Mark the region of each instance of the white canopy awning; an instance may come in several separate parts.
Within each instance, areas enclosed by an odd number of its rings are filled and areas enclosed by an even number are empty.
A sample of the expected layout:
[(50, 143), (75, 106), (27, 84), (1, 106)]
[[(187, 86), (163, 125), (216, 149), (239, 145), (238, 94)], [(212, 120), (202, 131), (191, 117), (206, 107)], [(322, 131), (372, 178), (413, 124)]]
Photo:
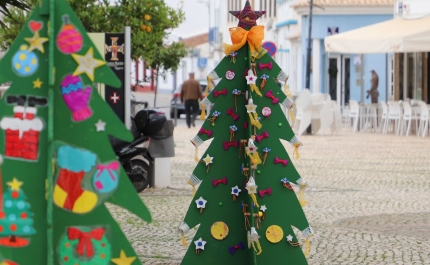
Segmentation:
[(413, 20), (407, 20), (399, 18), (368, 26), (353, 30), (343, 33), (326, 37), (324, 43), (326, 52), (347, 53), (355, 53), (359, 54), (372, 53), (412, 52), (423, 52), (430, 51), (430, 17)]

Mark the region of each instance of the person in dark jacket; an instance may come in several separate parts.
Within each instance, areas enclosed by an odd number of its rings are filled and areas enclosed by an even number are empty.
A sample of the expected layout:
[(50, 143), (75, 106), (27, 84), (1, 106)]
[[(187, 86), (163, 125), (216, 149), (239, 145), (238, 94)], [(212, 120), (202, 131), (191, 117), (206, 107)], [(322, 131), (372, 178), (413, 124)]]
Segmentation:
[(189, 129), (192, 124), (193, 128), (195, 125), (195, 120), (197, 115), (199, 111), (199, 104), (198, 99), (202, 100), (203, 98), (202, 94), (201, 87), (198, 81), (194, 79), (194, 73), (189, 73), (189, 79), (183, 82), (180, 98), (182, 103), (184, 103), (186, 118), (186, 122)]
[(366, 98), (369, 98), (369, 95), (371, 98), (371, 103), (378, 103), (379, 92), (378, 91), (379, 78), (377, 74), (374, 70), (371, 70), (372, 75), (371, 78), (371, 89), (366, 92), (368, 93)]

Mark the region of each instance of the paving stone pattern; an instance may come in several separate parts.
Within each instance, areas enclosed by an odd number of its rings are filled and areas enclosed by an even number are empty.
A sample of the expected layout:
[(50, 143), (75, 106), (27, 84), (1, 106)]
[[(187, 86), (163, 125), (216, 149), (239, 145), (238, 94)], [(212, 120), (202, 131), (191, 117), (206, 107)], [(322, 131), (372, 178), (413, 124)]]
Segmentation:
[[(308, 219), (316, 234), (311, 239), (312, 248), (308, 258), (309, 264), (321, 265), (354, 264), (430, 264), (430, 138), (426, 137), (385, 135), (366, 133), (343, 132), (333, 136), (300, 136), (304, 146), (300, 149), (301, 159), (293, 161), (299, 173), (308, 183), (306, 198), (310, 203), (304, 209)], [(183, 219), (192, 199), (191, 195), (192, 189), (187, 183), (190, 175), (196, 164), (193, 159), (194, 148), (188, 140), (197, 133), (199, 126), (189, 129), (184, 126), (177, 126), (174, 132), (176, 157), (172, 159), (172, 187), (148, 189), (139, 194), (151, 211), (154, 221), (149, 224), (141, 221), (127, 211), (112, 205), (109, 207), (144, 264), (161, 264), (178, 265), (185, 254), (187, 248), (182, 246), (177, 227)], [(187, 235), (187, 242), (190, 244), (196, 229), (192, 229)], [(209, 144), (208, 140), (198, 149), (201, 156)], [(284, 146), (291, 156), (292, 147), (285, 141)]]

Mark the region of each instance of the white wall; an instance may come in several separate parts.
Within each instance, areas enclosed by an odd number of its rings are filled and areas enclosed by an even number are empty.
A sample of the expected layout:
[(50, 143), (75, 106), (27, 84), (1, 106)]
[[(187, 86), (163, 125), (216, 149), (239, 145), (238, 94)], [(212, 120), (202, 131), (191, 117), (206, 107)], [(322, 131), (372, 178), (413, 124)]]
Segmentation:
[(408, 19), (415, 19), (427, 16), (430, 14), (430, 1), (428, 0), (396, 0), (394, 3), (394, 17), (400, 17)]

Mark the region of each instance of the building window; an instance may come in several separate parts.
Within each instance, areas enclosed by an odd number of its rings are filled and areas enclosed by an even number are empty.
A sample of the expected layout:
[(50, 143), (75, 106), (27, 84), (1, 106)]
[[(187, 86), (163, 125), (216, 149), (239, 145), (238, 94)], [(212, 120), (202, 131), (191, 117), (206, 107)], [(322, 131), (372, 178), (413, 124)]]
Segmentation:
[(267, 0), (264, 0), (264, 9), (262, 10), (266, 10), (266, 14), (264, 16), (266, 19), (267, 15)]
[[(230, 7), (231, 0), (227, 0), (227, 12), (231, 10)], [(227, 13), (227, 21), (230, 21), (230, 15), (231, 14)]]
[(390, 89), (388, 97), (394, 99), (394, 57), (392, 54), (389, 59), (389, 81), (389, 87)]
[(269, 0), (269, 1), (268, 16), (271, 17), (272, 17), (272, 1), (274, 0)]
[(278, 4), (274, 3), (274, 17), (276, 17), (277, 13), (276, 15), (277, 9), (277, 5)]
[(187, 63), (186, 61), (182, 61), (182, 79), (183, 81), (187, 80), (188, 71), (187, 67)]

